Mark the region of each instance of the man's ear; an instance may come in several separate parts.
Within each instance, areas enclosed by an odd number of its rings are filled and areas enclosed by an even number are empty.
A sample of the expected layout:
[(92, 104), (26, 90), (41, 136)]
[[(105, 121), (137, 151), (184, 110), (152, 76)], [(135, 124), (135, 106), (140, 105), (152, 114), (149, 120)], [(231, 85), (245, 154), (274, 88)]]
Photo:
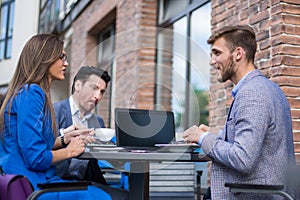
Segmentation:
[(76, 80), (75, 85), (75, 91), (79, 91), (80, 90), (82, 86), (82, 82), (80, 80)]
[(238, 61), (242, 59), (245, 55), (245, 52), (243, 48), (239, 47), (237, 47), (235, 51), (235, 59)]

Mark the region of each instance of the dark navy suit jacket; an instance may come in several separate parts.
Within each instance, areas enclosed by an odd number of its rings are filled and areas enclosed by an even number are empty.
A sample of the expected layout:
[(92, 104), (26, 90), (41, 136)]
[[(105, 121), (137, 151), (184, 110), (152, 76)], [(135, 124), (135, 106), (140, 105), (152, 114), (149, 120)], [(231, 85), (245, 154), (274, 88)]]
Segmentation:
[[(59, 130), (63, 128), (67, 128), (73, 124), (72, 119), (72, 115), (69, 100), (69, 98), (68, 98), (56, 103), (54, 103), (54, 109), (56, 116), (57, 129), (59, 134), (60, 134)], [(88, 119), (88, 128), (101, 128), (105, 127), (103, 119), (99, 116), (95, 115), (92, 115), (92, 117)], [(57, 166), (57, 175), (61, 177), (63, 177), (67, 171), (69, 164), (72, 161), (70, 160), (71, 159), (60, 162)], [(71, 158), (74, 159), (76, 158)]]

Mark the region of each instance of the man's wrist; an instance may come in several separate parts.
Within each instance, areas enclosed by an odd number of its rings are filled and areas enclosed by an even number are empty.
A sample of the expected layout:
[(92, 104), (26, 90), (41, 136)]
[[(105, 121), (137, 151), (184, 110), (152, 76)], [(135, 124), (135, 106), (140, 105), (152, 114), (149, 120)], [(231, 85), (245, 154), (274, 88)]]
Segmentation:
[(198, 145), (201, 146), (204, 138), (209, 132), (204, 132), (203, 135), (202, 133), (198, 139)]

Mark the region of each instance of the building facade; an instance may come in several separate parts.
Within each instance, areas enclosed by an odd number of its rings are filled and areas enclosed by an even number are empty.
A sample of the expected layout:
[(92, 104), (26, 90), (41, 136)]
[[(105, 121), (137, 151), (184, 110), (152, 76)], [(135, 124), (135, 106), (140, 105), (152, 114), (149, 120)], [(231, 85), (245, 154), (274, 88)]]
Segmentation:
[[(277, 83), (285, 93), (290, 103), (293, 123), (293, 132), (297, 162), (300, 162), (300, 21), (300, 0), (272, 0), (268, 1), (252, 0), (78, 0), (40, 0), (38, 5), (34, 0), (2, 0), (1, 4), (0, 75), (0, 84), (2, 88), (6, 88), (13, 73), (17, 56), (25, 41), (35, 32), (38, 26), (38, 33), (55, 33), (65, 40), (65, 49), (68, 55), (70, 67), (67, 72), (66, 80), (62, 82), (55, 82), (52, 89), (52, 97), (54, 102), (67, 97), (70, 93), (70, 88), (74, 75), (82, 65), (93, 65), (109, 71), (112, 76), (112, 81), (103, 100), (98, 106), (95, 112), (103, 116), (107, 127), (114, 127), (114, 107), (127, 107), (145, 109), (172, 110), (175, 114), (176, 130), (179, 134), (193, 124), (208, 123), (216, 131), (223, 128), (227, 111), (232, 101), (231, 90), (233, 86), (231, 82), (221, 83), (217, 82), (215, 71), (209, 67), (209, 46), (205, 43), (211, 32), (227, 25), (247, 24), (254, 28), (257, 36), (258, 47), (255, 64), (267, 77)], [(15, 2), (14, 23), (15, 29), (11, 33), (9, 27), (11, 22), (4, 20), (4, 9)], [(11, 53), (3, 46), (4, 42), (13, 44)], [(26, 10), (26, 26), (21, 19), (25, 14), (23, 10)], [(29, 21), (28, 16), (33, 17), (39, 13), (39, 17)], [(21, 9), (27, 5), (29, 9)]]
[[(208, 97), (210, 70), (208, 63), (209, 55), (209, 46), (205, 43), (210, 33), (211, 5), (209, 0), (183, 1), (132, 0), (104, 1), (99, 0), (93, 1), (75, 0), (73, 1), (40, 1), (40, 32), (49, 32), (57, 34), (66, 41), (65, 49), (69, 57), (69, 70), (67, 78), (68, 84), (61, 82), (54, 86), (52, 96), (55, 101), (68, 96), (73, 76), (82, 65), (93, 65), (106, 70), (112, 75), (112, 80), (103, 99), (95, 111), (103, 117), (107, 127), (114, 127), (114, 107), (126, 107), (144, 109), (172, 110), (175, 114), (176, 120), (176, 130), (180, 133), (189, 126), (200, 121), (207, 124), (208, 116)], [(199, 168), (190, 163), (188, 179), (184, 184), (190, 187), (181, 186), (181, 191), (190, 193), (194, 191), (194, 171)], [(164, 192), (174, 190), (172, 186), (165, 186)], [(152, 185), (150, 191), (158, 190), (161, 185), (156, 187)], [(201, 168), (207, 169), (207, 163), (205, 163)], [(206, 184), (205, 174), (203, 184)], [(172, 185), (172, 180), (167, 182)]]
[[(171, 110), (175, 113), (176, 131), (180, 133), (193, 124), (208, 123), (216, 131), (223, 128), (228, 109), (232, 101), (231, 90), (233, 86), (231, 82), (218, 83), (216, 79), (216, 73), (209, 65), (209, 46), (205, 43), (211, 32), (227, 25), (247, 24), (254, 28), (257, 35), (258, 46), (255, 64), (266, 76), (277, 83), (285, 93), (291, 105), (291, 111), (293, 119), (293, 130), (297, 162), (300, 162), (300, 92), (299, 88), (300, 74), (299, 62), (300, 54), (300, 2), (296, 0), (274, 0), (270, 1), (248, 0), (137, 0), (93, 1), (82, 0), (67, 1), (41, 1), (41, 7), (40, 22), (48, 21), (42, 16), (56, 16), (47, 14), (50, 10), (59, 10), (59, 14), (55, 22), (48, 26), (44, 23), (40, 23), (40, 32), (53, 32), (58, 34), (67, 41), (66, 50), (70, 58), (69, 84), (81, 65), (95, 65), (109, 71), (113, 79), (105, 98), (95, 111), (104, 117), (107, 126), (114, 127), (113, 109), (117, 107), (129, 107), (134, 108)], [(65, 83), (55, 88), (54, 96), (59, 96), (67, 90)]]
[[(208, 66), (209, 56), (209, 48), (205, 42), (211, 32), (227, 25), (240, 24), (247, 24), (253, 27), (257, 35), (258, 48), (255, 64), (267, 77), (279, 84), (290, 101), (293, 120), (293, 130), (297, 160), (299, 161), (300, 146), (299, 93), (299, 77), (300, 69), (297, 61), (300, 55), (299, 39), (300, 27), (299, 23), (300, 3), (296, 0), (274, 0), (270, 1), (244, 0), (237, 1), (231, 0), (184, 0), (133, 0), (99, 1), (78, 0), (58, 1), (41, 1), (40, 22), (40, 32), (53, 32), (61, 35), (67, 42), (66, 49), (71, 59), (70, 64), (69, 83), (73, 76), (81, 65), (94, 65), (106, 69), (111, 73), (113, 80), (105, 99), (100, 105), (97, 110), (105, 119), (107, 126), (113, 126), (113, 108), (118, 107), (128, 107), (150, 109), (162, 109), (171, 110), (175, 112), (177, 132), (181, 132), (191, 125), (201, 122), (208, 122), (215, 130), (223, 128), (227, 111), (232, 101), (231, 91), (233, 83), (229, 82), (222, 84), (216, 81), (216, 73)], [(66, 94), (65, 82), (62, 87), (56, 87), (56, 95)], [(55, 19), (49, 24), (46, 19)], [(205, 113), (209, 109), (209, 120)], [(209, 106), (205, 103), (209, 99)]]
[[(39, 6), (39, 2), (35, 0), (21, 1), (23, 0), (2, 0), (0, 3), (0, 61), (0, 93), (4, 93), (14, 73), (17, 62), (18, 57), (26, 41), (32, 36), (38, 32)], [(24, 15), (26, 17), (24, 20)]]
[[(106, 99), (100, 104), (98, 111), (105, 119), (107, 126), (113, 126), (113, 111), (115, 107), (129, 107), (145, 109), (159, 109), (172, 110), (176, 113), (178, 129), (182, 131), (189, 126), (202, 120), (207, 123), (208, 95), (210, 74), (208, 62), (209, 56), (209, 47), (205, 42), (210, 33), (210, 1), (205, 0), (191, 1), (121, 0), (117, 1), (41, 1), (39, 32), (50, 32), (58, 34), (67, 41), (65, 47), (70, 59), (69, 77), (68, 81), (72, 83), (72, 78), (81, 65), (94, 65), (109, 71), (113, 79), (110, 90), (110, 94), (106, 94)], [(54, 97), (60, 99), (61, 94), (67, 95), (65, 91), (70, 89), (59, 90), (59, 86), (54, 88)], [(199, 116), (200, 107), (203, 114), (203, 119)], [(198, 98), (204, 99), (199, 104)], [(55, 13), (59, 13), (55, 19)], [(49, 18), (54, 20), (49, 22)], [(202, 19), (206, 19), (199, 24)], [(65, 6), (62, 10), (61, 5)], [(72, 8), (68, 9), (67, 5)]]

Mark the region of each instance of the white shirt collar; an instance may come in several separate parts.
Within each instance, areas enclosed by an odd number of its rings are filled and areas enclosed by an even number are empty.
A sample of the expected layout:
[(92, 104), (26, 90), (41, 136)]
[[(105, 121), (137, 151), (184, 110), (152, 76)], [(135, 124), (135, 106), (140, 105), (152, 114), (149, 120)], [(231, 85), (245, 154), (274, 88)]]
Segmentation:
[[(79, 108), (74, 100), (72, 94), (69, 99), (70, 106), (71, 110), (72, 118), (76, 116), (77, 116), (78, 119), (80, 119), (80, 112)], [(90, 112), (88, 113), (83, 117), (82, 121), (87, 120), (91, 117), (92, 117), (93, 114)]]

